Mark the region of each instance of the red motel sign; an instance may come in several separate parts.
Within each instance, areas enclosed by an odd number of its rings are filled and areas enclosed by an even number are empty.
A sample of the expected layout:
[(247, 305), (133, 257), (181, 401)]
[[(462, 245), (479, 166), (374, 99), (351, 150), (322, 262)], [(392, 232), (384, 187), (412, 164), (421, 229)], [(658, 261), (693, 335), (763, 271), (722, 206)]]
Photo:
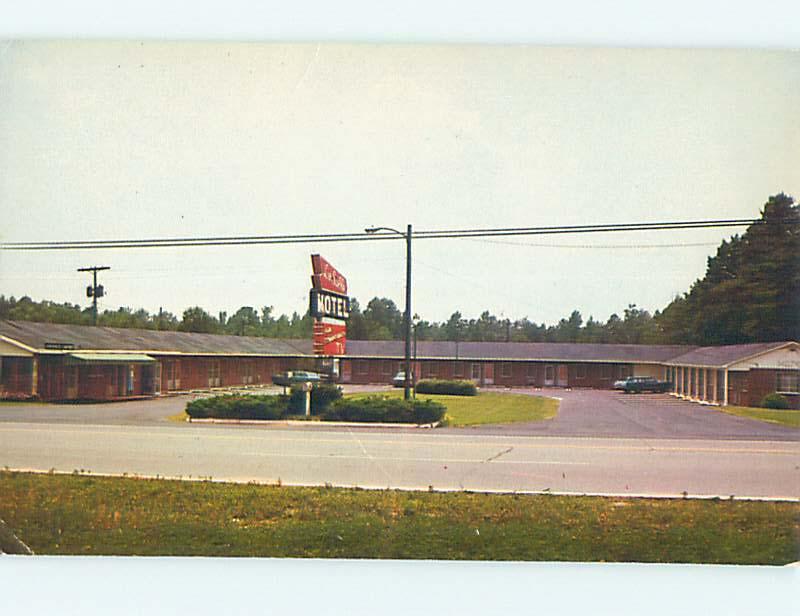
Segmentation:
[(317, 355), (341, 355), (345, 354), (346, 344), (346, 326), (344, 323), (340, 324), (335, 324), (317, 321), (313, 325), (313, 352)]
[(347, 295), (347, 282), (345, 277), (340, 273), (326, 260), (317, 254), (311, 255), (313, 275), (312, 276), (312, 288), (327, 291), (342, 295)]
[(315, 318), (313, 329), (313, 353), (317, 355), (324, 355), (329, 356), (345, 354), (346, 342), (346, 320), (349, 315), (349, 299), (347, 295), (347, 282), (345, 277), (326, 260), (316, 253), (310, 256), (312, 261), (312, 289), (310, 293), (310, 310)]

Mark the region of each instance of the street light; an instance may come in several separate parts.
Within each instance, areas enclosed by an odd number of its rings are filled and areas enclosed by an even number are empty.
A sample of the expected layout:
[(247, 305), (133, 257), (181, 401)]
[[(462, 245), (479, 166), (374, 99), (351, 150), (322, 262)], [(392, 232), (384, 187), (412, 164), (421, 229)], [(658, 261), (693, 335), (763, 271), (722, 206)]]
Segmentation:
[(408, 224), (406, 234), (389, 227), (374, 227), (366, 228), (365, 233), (372, 234), (382, 230), (392, 232), (406, 239), (406, 297), (404, 319), (405, 356), (404, 389), (404, 400), (410, 400), (411, 358), (411, 251), (412, 225)]

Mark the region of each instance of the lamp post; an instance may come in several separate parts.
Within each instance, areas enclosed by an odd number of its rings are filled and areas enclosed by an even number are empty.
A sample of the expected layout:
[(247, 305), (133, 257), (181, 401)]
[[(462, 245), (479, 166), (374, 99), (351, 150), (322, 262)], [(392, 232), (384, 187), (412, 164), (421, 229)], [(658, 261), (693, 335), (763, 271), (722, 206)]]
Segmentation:
[(392, 232), (402, 237), (406, 240), (406, 291), (404, 319), (405, 358), (404, 387), (404, 400), (410, 400), (411, 364), (411, 251), (412, 225), (408, 224), (406, 234), (389, 227), (372, 227), (365, 229), (365, 233), (372, 234), (382, 230)]

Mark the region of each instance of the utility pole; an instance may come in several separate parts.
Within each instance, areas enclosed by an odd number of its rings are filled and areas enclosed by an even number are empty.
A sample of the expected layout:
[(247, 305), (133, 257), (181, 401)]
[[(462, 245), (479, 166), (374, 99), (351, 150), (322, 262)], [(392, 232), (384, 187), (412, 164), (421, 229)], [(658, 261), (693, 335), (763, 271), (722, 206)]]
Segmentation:
[(87, 297), (92, 297), (92, 307), (93, 325), (97, 326), (97, 298), (105, 295), (103, 286), (97, 284), (97, 272), (112, 269), (108, 266), (91, 266), (93, 267), (78, 268), (78, 272), (93, 272), (93, 281), (92, 285), (87, 287)]

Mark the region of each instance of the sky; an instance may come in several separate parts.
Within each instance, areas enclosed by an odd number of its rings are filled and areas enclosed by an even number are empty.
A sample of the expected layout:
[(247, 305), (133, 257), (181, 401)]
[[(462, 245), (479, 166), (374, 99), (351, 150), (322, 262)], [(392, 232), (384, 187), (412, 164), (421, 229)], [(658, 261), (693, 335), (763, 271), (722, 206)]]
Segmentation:
[[(781, 191), (800, 197), (800, 55), (789, 51), (572, 48), (517, 45), (455, 45), (114, 41), (35, 41), (0, 42), (0, 238), (1, 242), (357, 232), (372, 225), (423, 230), (758, 217), (766, 198)], [(412, 310), (424, 319), (442, 321), (457, 310), (470, 319), (487, 310), (500, 317), (554, 323), (574, 310), (603, 321), (632, 303), (651, 311), (662, 308), (704, 274), (707, 258), (736, 228), (687, 231), (414, 241)], [(273, 306), (275, 314), (306, 311), (312, 253), (321, 253), (348, 278), (350, 293), (364, 305), (373, 296), (389, 297), (404, 309), (405, 246), (398, 242), (40, 252), (0, 251), (0, 293), (88, 305), (84, 290), (91, 278), (77, 267), (110, 265), (99, 277), (107, 292), (100, 309), (124, 306), (181, 313), (191, 305), (231, 314), (241, 306)]]

